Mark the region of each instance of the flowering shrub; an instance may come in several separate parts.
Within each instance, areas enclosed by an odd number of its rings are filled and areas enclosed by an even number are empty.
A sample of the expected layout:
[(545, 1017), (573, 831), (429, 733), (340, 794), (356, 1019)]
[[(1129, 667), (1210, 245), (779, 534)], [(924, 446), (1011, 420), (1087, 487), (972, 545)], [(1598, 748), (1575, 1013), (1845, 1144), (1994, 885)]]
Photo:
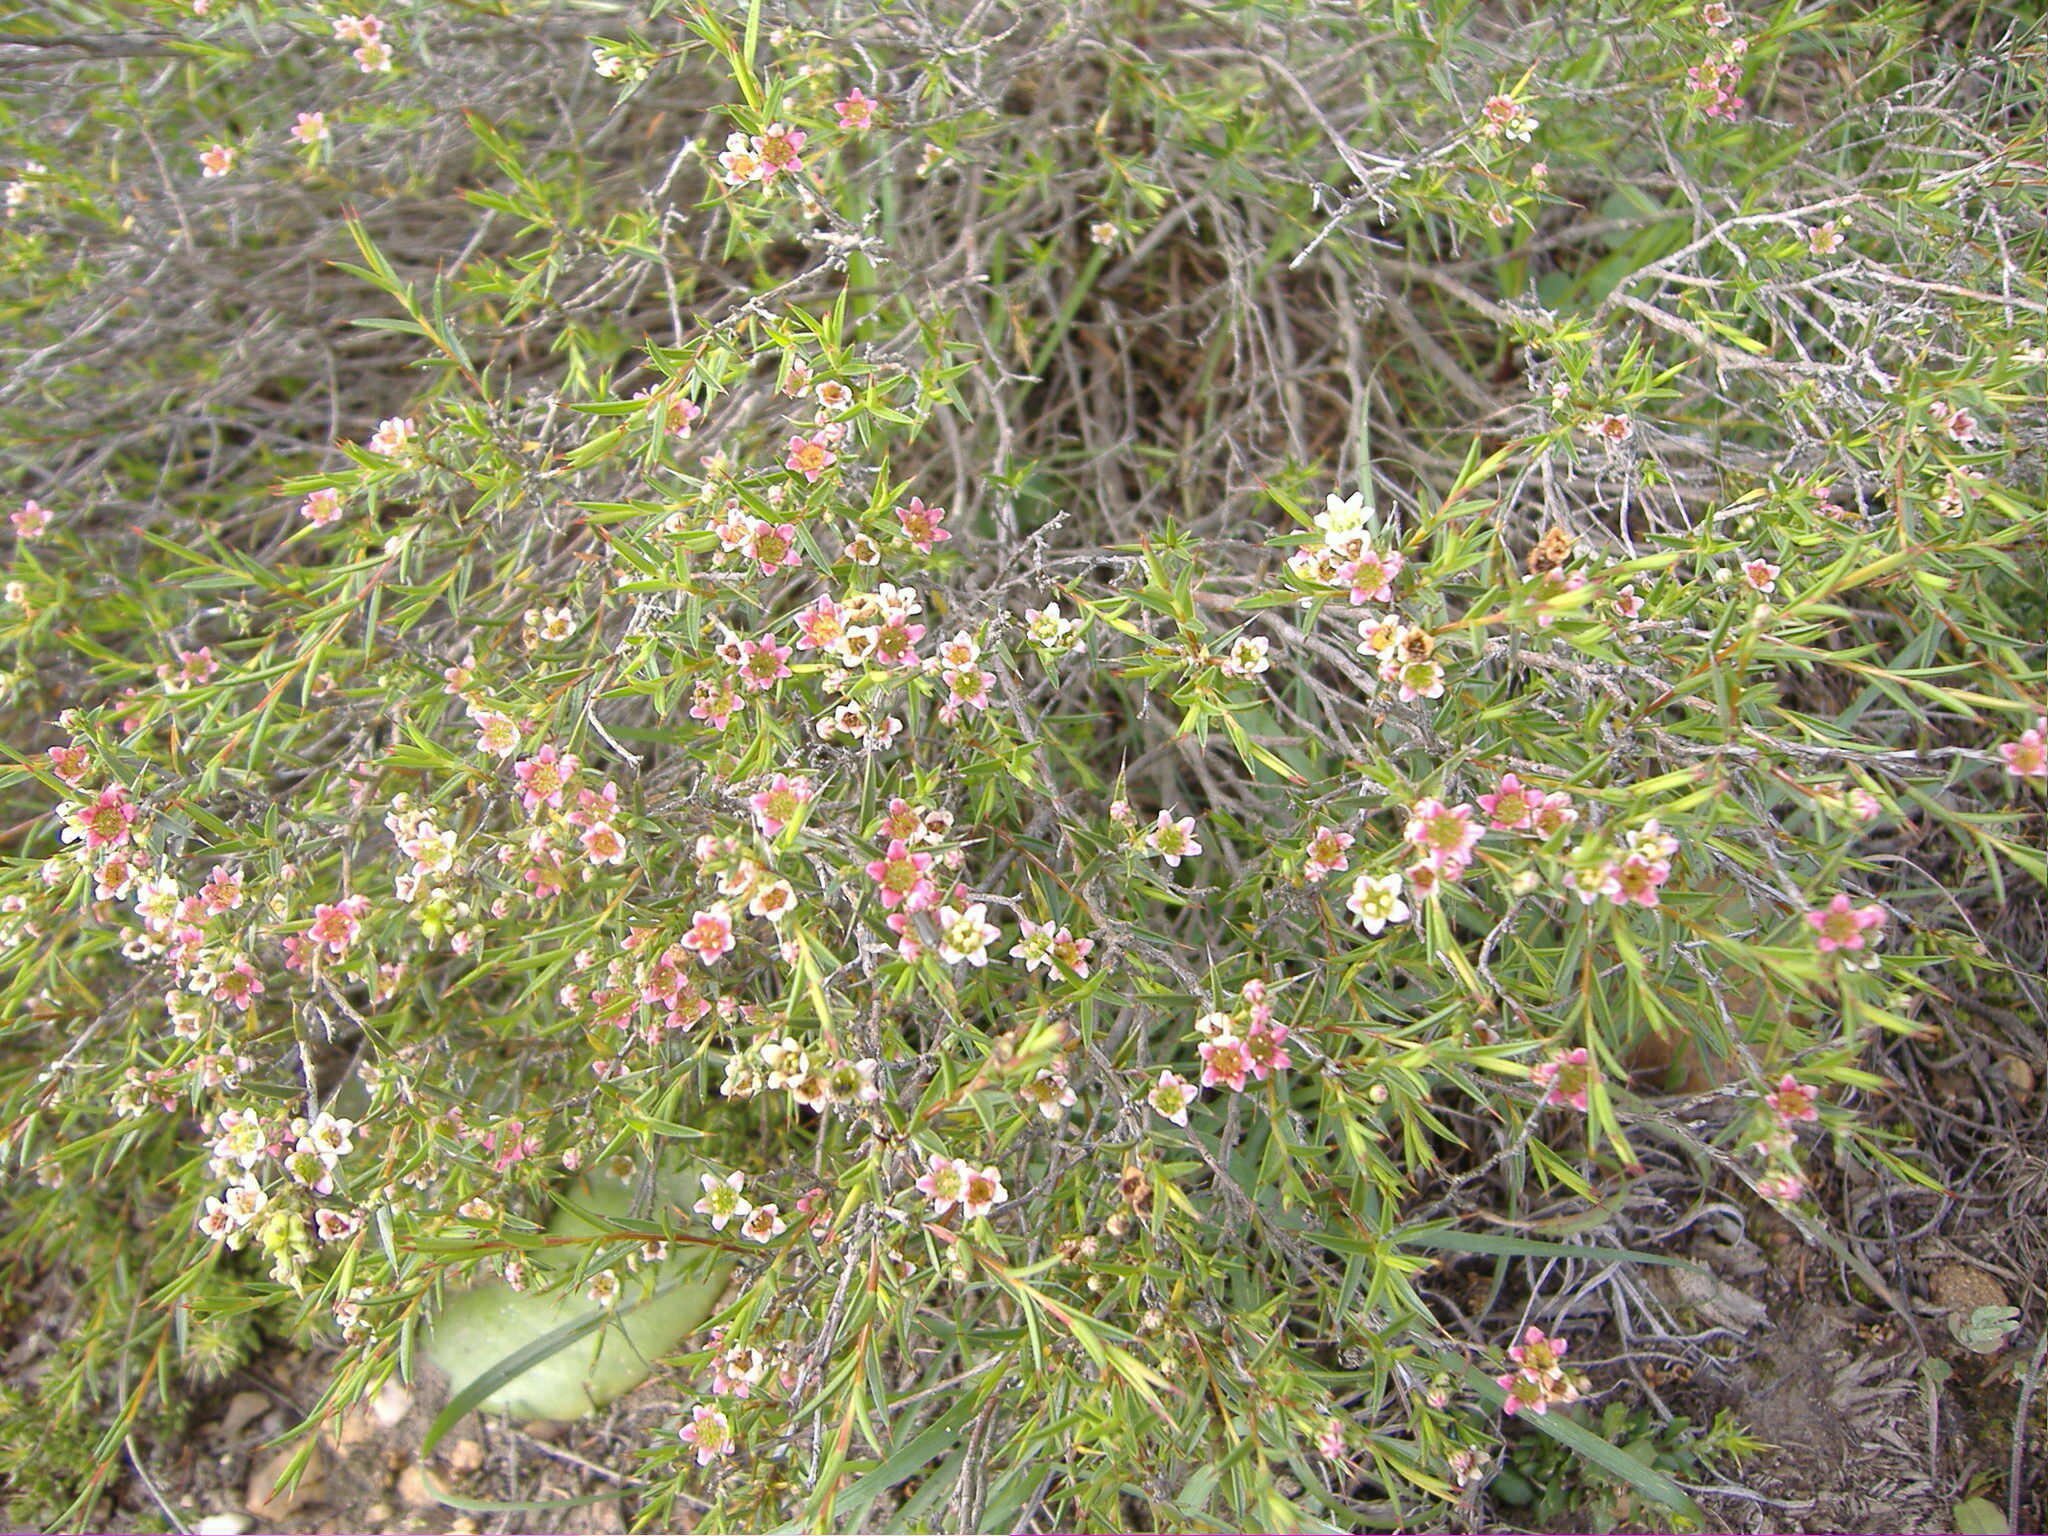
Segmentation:
[[(1125, 7), (935, 36), (926, 10), (649, 7), (591, 37), (580, 10), (496, 19), (407, 2), (373, 15), (249, 0), (156, 8), (131, 53), (50, 35), (40, 59), (83, 109), (0, 108), (9, 434), (7, 861), (0, 875), (10, 1245), (85, 1268), (127, 1325), (67, 1356), (67, 1392), (105, 1412), (104, 1478), (142, 1395), (223, 1369), (264, 1329), (334, 1349), (322, 1421), (410, 1366), (414, 1334), (466, 1284), (561, 1284), (610, 1307), (650, 1258), (735, 1266), (709, 1331), (677, 1343), (675, 1436), (632, 1471), (647, 1526), (962, 1529), (1427, 1526), (1476, 1490), (1507, 1415), (1543, 1434), (1614, 1383), (1526, 1285), (1527, 1321), (1478, 1340), (1456, 1327), (1446, 1268), (1467, 1253), (1570, 1265), (1637, 1230), (1629, 1189), (1720, 1190), (1828, 1235), (1815, 1190), (1838, 1168), (1923, 1178), (1871, 1106), (1873, 1048), (1925, 1030), (1929, 1001), (2012, 958), (1963, 918), (2044, 879), (2041, 189), (1992, 170), (2019, 146), (2004, 103), (2040, 53), (1926, 54), (1912, 20), (1639, 8), (1438, 50), (1416, 9), (1189, 12), (1122, 48)], [(636, 1214), (547, 1239), (573, 1173), (642, 1180)], [(1652, 1467), (1635, 1486), (1679, 1509), (1685, 1492)], [(702, 1199), (652, 1198), (684, 1160)]]

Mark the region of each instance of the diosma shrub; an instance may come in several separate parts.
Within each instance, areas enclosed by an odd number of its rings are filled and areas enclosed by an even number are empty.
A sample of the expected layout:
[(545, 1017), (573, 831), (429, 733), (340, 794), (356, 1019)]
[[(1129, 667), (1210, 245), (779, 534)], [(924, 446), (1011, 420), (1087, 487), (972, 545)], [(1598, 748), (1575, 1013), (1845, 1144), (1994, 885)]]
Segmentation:
[[(13, 1250), (72, 1267), (122, 1307), (121, 1367), (74, 1373), (105, 1405), (104, 1479), (141, 1400), (203, 1377), (250, 1327), (335, 1349), (321, 1419), (413, 1366), (420, 1330), (463, 1287), (495, 1280), (627, 1305), (646, 1273), (732, 1271), (714, 1318), (669, 1361), (677, 1433), (632, 1469), (643, 1522), (706, 1529), (1427, 1528), (1485, 1483), (1509, 1413), (1670, 1507), (1686, 1496), (1660, 1465), (1606, 1447), (1575, 1402), (1613, 1389), (1556, 1283), (1648, 1231), (1637, 1201), (1734, 1196), (1830, 1241), (1818, 1192), (1842, 1168), (1918, 1176), (1873, 1111), (1866, 1053), (1969, 965), (1998, 966), (1997, 906), (2044, 871), (2041, 580), (2044, 315), (2040, 130), (2020, 95), (2041, 45), (1990, 17), (1960, 46), (1919, 11), (1612, 5), (1569, 16), (1452, 4), (966, 7), (328, 5), (67, 3), (7, 24), (5, 284), (8, 722), (0, 1100)], [(1519, 1326), (1464, 1317), (1438, 1261), (1472, 1252), (1512, 1262)], [(554, 1220), (596, 1173), (638, 1188), (624, 1215)]]

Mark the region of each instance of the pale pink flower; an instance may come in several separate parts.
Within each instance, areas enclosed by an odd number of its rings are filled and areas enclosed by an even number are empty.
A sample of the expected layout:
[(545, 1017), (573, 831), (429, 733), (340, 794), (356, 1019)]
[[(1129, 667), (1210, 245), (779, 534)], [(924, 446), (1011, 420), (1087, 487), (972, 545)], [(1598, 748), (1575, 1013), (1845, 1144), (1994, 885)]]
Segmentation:
[(762, 574), (771, 574), (779, 569), (799, 567), (803, 561), (792, 527), (753, 517), (745, 525), (746, 532), (742, 548), (758, 565)]
[(2048, 779), (2048, 717), (2043, 717), (2032, 727), (2023, 732), (2016, 741), (2002, 744), (1996, 749), (2012, 777)]
[(1188, 1124), (1188, 1112), (1199, 1096), (1199, 1087), (1169, 1070), (1163, 1070), (1146, 1097), (1154, 1111), (1172, 1123), (1184, 1127)]
[(39, 538), (47, 531), (52, 519), (52, 513), (35, 500), (31, 499), (25, 501), (20, 509), (9, 515), (17, 538), (27, 540)]
[(1019, 1096), (1036, 1109), (1045, 1120), (1057, 1122), (1078, 1100), (1063, 1068), (1056, 1066), (1037, 1072), (1032, 1080), (1019, 1089)]
[(833, 104), (840, 129), (852, 131), (865, 130), (873, 125), (875, 109), (881, 104), (876, 100), (867, 96), (857, 87), (848, 92), (847, 97)]
[(238, 152), (234, 147), (216, 143), (199, 152), (203, 179), (218, 179), (226, 176), (232, 171)]
[(1745, 561), (1741, 567), (1741, 575), (1745, 583), (1760, 594), (1774, 593), (1777, 578), (1781, 572), (1781, 567), (1759, 557)]
[(313, 921), (307, 931), (307, 940), (318, 946), (324, 946), (331, 955), (338, 957), (346, 953), (361, 935), (361, 914), (368, 908), (367, 897), (354, 896), (337, 903), (316, 905)]
[(1641, 851), (1631, 851), (1619, 860), (1608, 862), (1601, 874), (1599, 890), (1615, 906), (1631, 904), (1654, 907), (1659, 904), (1661, 888), (1670, 878), (1671, 866), (1667, 860), (1651, 858)]
[(563, 805), (563, 794), (581, 765), (573, 754), (562, 753), (551, 744), (545, 744), (531, 757), (514, 765), (514, 775), (521, 792), (522, 804), (528, 814), (536, 814), (542, 805), (558, 809)]
[(1258, 1022), (1246, 1030), (1242, 1044), (1254, 1078), (1263, 1082), (1272, 1072), (1286, 1069), (1292, 1065), (1291, 1057), (1283, 1045), (1290, 1031), (1286, 1025), (1273, 1022)]
[(785, 826), (794, 821), (814, 796), (810, 779), (778, 772), (767, 787), (751, 796), (748, 803), (764, 836), (771, 838), (778, 836)]
[(1004, 1203), (1009, 1197), (996, 1166), (990, 1165), (977, 1169), (961, 1164), (960, 1169), (963, 1179), (960, 1203), (963, 1219), (975, 1219), (989, 1215), (994, 1206)]
[(1564, 1052), (1560, 1052), (1531, 1068), (1531, 1082), (1544, 1091), (1543, 1103), (1547, 1105), (1568, 1106), (1582, 1112), (1588, 1110), (1590, 1086), (1594, 1072), (1589, 1050), (1583, 1046)]
[(1477, 802), (1480, 810), (1489, 817), (1489, 825), (1492, 830), (1505, 831), (1531, 829), (1534, 809), (1542, 803), (1542, 793), (1525, 786), (1512, 771), (1502, 775), (1494, 792), (1480, 795)]
[(1782, 1076), (1775, 1090), (1765, 1096), (1765, 1101), (1781, 1125), (1787, 1127), (1800, 1122), (1816, 1122), (1819, 1117), (1817, 1106), (1817, 1091), (1812, 1087), (1802, 1084), (1791, 1073)]
[(297, 112), (295, 122), (288, 134), (293, 141), (303, 146), (311, 146), (329, 138), (329, 128), (323, 112)]
[(1342, 872), (1348, 865), (1347, 851), (1356, 843), (1353, 834), (1318, 825), (1312, 832), (1308, 841), (1303, 875), (1311, 882), (1319, 882), (1330, 874)]
[(680, 946), (695, 953), (704, 966), (711, 966), (735, 947), (732, 915), (725, 901), (718, 901), (709, 908), (695, 911), (689, 929), (679, 942)]
[(942, 1155), (929, 1155), (927, 1171), (916, 1181), (915, 1187), (931, 1201), (934, 1215), (943, 1216), (964, 1197), (971, 1168), (967, 1164)]
[(948, 511), (943, 507), (927, 506), (919, 497), (913, 497), (907, 506), (897, 508), (896, 515), (903, 534), (920, 554), (930, 554), (936, 543), (948, 540), (953, 536), (942, 526)]
[(1198, 1047), (1198, 1054), (1203, 1064), (1201, 1083), (1204, 1087), (1226, 1086), (1233, 1091), (1243, 1091), (1247, 1074), (1253, 1070), (1253, 1063), (1244, 1042), (1233, 1035), (1222, 1034), (1202, 1042)]
[(299, 507), (299, 514), (316, 527), (325, 527), (338, 520), (341, 514), (341, 495), (338, 489), (329, 487), (316, 490), (306, 497)]
[(67, 817), (66, 840), (75, 841), (82, 838), (88, 850), (121, 845), (128, 841), (139, 811), (124, 786), (113, 785), (102, 790), (90, 805), (73, 808)]
[(1473, 821), (1473, 808), (1465, 805), (1453, 807), (1434, 797), (1428, 797), (1411, 806), (1405, 834), (1407, 840), (1416, 846), (1423, 861), (1439, 871), (1447, 878), (1453, 878), (1470, 863), (1472, 851), (1484, 835), (1484, 830)]
[(751, 148), (761, 163), (760, 177), (765, 183), (779, 174), (792, 174), (802, 169), (800, 153), (807, 138), (806, 132), (772, 122), (761, 134), (751, 138)]
[(416, 423), (412, 418), (392, 417), (380, 421), (367, 446), (370, 452), (389, 458), (396, 458), (406, 454), (416, 433)]
[(1144, 846), (1171, 867), (1177, 867), (1183, 859), (1199, 856), (1204, 850), (1196, 838), (1196, 822), (1192, 816), (1174, 818), (1168, 810), (1163, 809), (1158, 813), (1155, 825), (1146, 832)]
[(781, 680), (794, 675), (787, 663), (792, 653), (791, 647), (779, 644), (771, 637), (759, 640), (748, 640), (743, 643), (744, 655), (740, 670), (741, 682), (750, 691), (764, 691), (772, 688)]
[(885, 910), (901, 904), (910, 912), (926, 910), (937, 904), (940, 893), (928, 874), (935, 856), (922, 852), (912, 852), (901, 839), (891, 841), (882, 857), (868, 863), (864, 870), (878, 888), (878, 894)]
[(791, 472), (802, 474), (808, 482), (814, 483), (837, 462), (837, 455), (822, 437), (807, 437), (797, 434), (788, 439), (785, 467)]
[(1784, 1171), (1763, 1176), (1758, 1179), (1755, 1186), (1758, 1194), (1774, 1204), (1785, 1205), (1794, 1204), (1804, 1196), (1807, 1190), (1806, 1180), (1797, 1171)]
[(1626, 414), (1609, 412), (1600, 417), (1593, 427), (1594, 432), (1611, 445), (1620, 445), (1631, 439), (1635, 430), (1633, 421)]
[(1826, 906), (1808, 911), (1803, 918), (1815, 934), (1818, 948), (1823, 954), (1839, 949), (1853, 952), (1862, 950), (1866, 946), (1865, 931), (1881, 930), (1887, 920), (1883, 908), (1873, 903), (1856, 909), (1849, 894), (1838, 892)]
[(685, 1444), (693, 1448), (697, 1466), (703, 1467), (732, 1454), (736, 1447), (736, 1440), (729, 1421), (721, 1410), (706, 1404), (698, 1404), (693, 1408), (691, 1421), (680, 1428), (679, 1437)]

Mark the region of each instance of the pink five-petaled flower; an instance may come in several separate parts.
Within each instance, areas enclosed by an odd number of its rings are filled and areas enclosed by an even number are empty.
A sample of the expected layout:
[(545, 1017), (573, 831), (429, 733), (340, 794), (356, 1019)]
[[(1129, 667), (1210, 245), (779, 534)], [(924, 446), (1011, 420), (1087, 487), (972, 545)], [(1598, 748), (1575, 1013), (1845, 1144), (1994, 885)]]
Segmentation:
[(238, 151), (234, 147), (215, 143), (199, 153), (203, 179), (218, 179), (227, 176), (233, 168)]
[(867, 863), (865, 873), (876, 883), (883, 908), (890, 909), (901, 903), (910, 912), (927, 910), (938, 903), (940, 892), (928, 875), (935, 856), (922, 852), (912, 852), (903, 840), (891, 840), (883, 857)]
[(821, 596), (797, 615), (798, 635), (797, 645), (801, 649), (821, 649), (831, 647), (845, 632), (844, 609), (830, 596)]
[(293, 141), (303, 146), (311, 146), (329, 138), (329, 129), (323, 112), (297, 112), (295, 122), (288, 134)]
[(1815, 909), (1804, 914), (1806, 922), (1816, 935), (1818, 948), (1823, 954), (1834, 950), (1861, 951), (1865, 946), (1865, 931), (1882, 929), (1887, 916), (1880, 906), (1872, 904), (1859, 908), (1852, 907), (1850, 895), (1838, 892), (1825, 907)]
[(943, 1216), (965, 1196), (970, 1166), (943, 1155), (929, 1155), (927, 1171), (916, 1181), (915, 1188), (932, 1202), (934, 1216)]
[(746, 532), (743, 547), (747, 555), (756, 561), (763, 575), (769, 575), (782, 568), (794, 568), (802, 564), (802, 559), (792, 528), (760, 518), (752, 518), (745, 524)]
[(1806, 1193), (1806, 1184), (1802, 1175), (1795, 1171), (1786, 1171), (1764, 1176), (1758, 1179), (1755, 1188), (1761, 1196), (1774, 1204), (1787, 1205), (1797, 1202)]
[(584, 828), (579, 837), (579, 842), (587, 859), (596, 864), (621, 864), (625, 861), (627, 846), (623, 836), (608, 822), (596, 821)]
[(1274, 1071), (1284, 1070), (1292, 1065), (1291, 1057), (1283, 1046), (1289, 1031), (1285, 1024), (1267, 1022), (1255, 1024), (1247, 1030), (1242, 1043), (1253, 1077), (1262, 1082)]
[(751, 138), (751, 146), (760, 163), (760, 177), (766, 183), (779, 174), (792, 174), (802, 169), (800, 153), (808, 136), (803, 130), (789, 128), (779, 122), (772, 123), (760, 134)]
[(562, 806), (564, 792), (580, 765), (574, 754), (563, 754), (550, 743), (542, 746), (533, 756), (514, 764), (514, 775), (520, 789), (523, 807), (529, 815), (534, 814), (544, 805), (558, 809)]
[(880, 104), (877, 100), (868, 97), (857, 87), (848, 92), (847, 97), (833, 104), (840, 129), (852, 131), (865, 130), (873, 125), (875, 108)]
[(1765, 1096), (1765, 1101), (1783, 1127), (1802, 1122), (1816, 1122), (1819, 1116), (1816, 1104), (1817, 1090), (1801, 1083), (1791, 1073), (1782, 1076), (1775, 1090)]
[(1781, 572), (1780, 566), (1759, 557), (1745, 561), (1740, 568), (1743, 581), (1758, 593), (1767, 595), (1774, 592), (1777, 579)]
[(397, 458), (407, 453), (418, 429), (414, 418), (392, 417), (382, 419), (367, 445), (368, 451), (389, 458)]
[(1349, 601), (1354, 606), (1362, 606), (1368, 602), (1392, 602), (1392, 583), (1399, 575), (1405, 564), (1405, 557), (1397, 552), (1380, 552), (1367, 543), (1356, 558), (1344, 563), (1338, 570), (1340, 581), (1349, 584)]
[(724, 730), (729, 723), (731, 715), (738, 704), (738, 693), (728, 677), (714, 680), (700, 680), (693, 686), (693, 702), (688, 712), (690, 717), (703, 721), (714, 730)]
[(1148, 1093), (1147, 1100), (1154, 1111), (1172, 1123), (1184, 1127), (1188, 1124), (1188, 1112), (1199, 1096), (1200, 1088), (1170, 1070), (1162, 1070), (1158, 1080)]
[(2017, 741), (1999, 745), (1997, 750), (2011, 776), (2019, 778), (2048, 778), (2048, 717), (2043, 717), (2021, 735)]
[(735, 947), (732, 915), (726, 902), (718, 901), (709, 908), (694, 911), (689, 929), (679, 942), (680, 946), (695, 953), (704, 966), (709, 967)]
[(706, 1404), (698, 1404), (693, 1408), (691, 1421), (680, 1428), (679, 1438), (694, 1449), (697, 1465), (703, 1467), (722, 1457), (732, 1454), (736, 1443), (729, 1421), (723, 1411)]
[(1472, 851), (1485, 832), (1473, 821), (1473, 807), (1463, 805), (1452, 807), (1434, 797), (1428, 797), (1411, 806), (1405, 837), (1416, 846), (1423, 862), (1452, 879), (1469, 864)]
[(1347, 852), (1356, 840), (1350, 833), (1318, 825), (1312, 832), (1307, 845), (1304, 874), (1309, 881), (1318, 882), (1330, 874), (1342, 872), (1348, 865)]
[(51, 522), (52, 513), (32, 498), (24, 502), (21, 508), (11, 514), (11, 521), (17, 538), (24, 540), (34, 539), (43, 535)]
[(1545, 1090), (1543, 1102), (1547, 1105), (1569, 1106), (1581, 1112), (1587, 1112), (1593, 1071), (1588, 1048), (1579, 1047), (1567, 1052), (1560, 1052), (1531, 1068), (1531, 1080), (1536, 1086)]
[(1490, 829), (1500, 831), (1528, 830), (1532, 827), (1534, 812), (1544, 801), (1543, 793), (1523, 784), (1515, 773), (1507, 772), (1502, 775), (1494, 792), (1480, 795), (1477, 800), (1480, 810), (1488, 816)]
[(112, 785), (102, 791), (90, 805), (73, 809), (67, 819), (72, 841), (81, 836), (88, 850), (123, 844), (128, 841), (139, 811), (124, 786)]
[(787, 663), (792, 652), (791, 647), (778, 644), (772, 637), (760, 640), (748, 640), (743, 643), (744, 658), (740, 670), (741, 681), (749, 691), (763, 691), (773, 688), (780, 680), (794, 675)]
[(778, 772), (767, 787), (751, 796), (748, 803), (764, 836), (774, 838), (800, 814), (802, 809), (814, 797), (810, 779)]
[(361, 932), (361, 917), (369, 905), (367, 897), (356, 895), (337, 903), (316, 905), (314, 919), (307, 932), (307, 937), (315, 946), (324, 946), (332, 956), (339, 957), (352, 947)]
[(316, 527), (325, 527), (337, 520), (341, 513), (341, 496), (338, 489), (329, 487), (316, 490), (306, 497), (299, 509), (300, 515)]
[(75, 786), (85, 777), (90, 767), (90, 751), (82, 742), (49, 748), (47, 756), (51, 772), (64, 783)]
[(806, 437), (798, 433), (788, 440), (785, 466), (790, 472), (802, 474), (808, 482), (814, 483), (838, 461), (831, 445), (823, 436)]
[(1161, 809), (1154, 826), (1145, 833), (1144, 844), (1149, 851), (1166, 862), (1169, 867), (1177, 867), (1183, 859), (1199, 856), (1204, 850), (1195, 837), (1196, 822), (1192, 815), (1175, 819), (1168, 810)]
[(1561, 1364), (1569, 1346), (1565, 1339), (1546, 1336), (1533, 1325), (1526, 1329), (1520, 1342), (1506, 1351), (1516, 1371), (1494, 1378), (1506, 1396), (1503, 1411), (1512, 1416), (1524, 1410), (1539, 1416), (1551, 1406), (1573, 1403), (1580, 1397), (1579, 1388)]
[(1640, 851), (1631, 851), (1622, 859), (1608, 863), (1601, 873), (1598, 891), (1617, 906), (1633, 903), (1654, 908), (1659, 902), (1659, 891), (1672, 872), (1669, 860), (1652, 858)]
[(1244, 1042), (1232, 1034), (1220, 1034), (1201, 1043), (1197, 1050), (1203, 1064), (1201, 1083), (1204, 1087), (1226, 1086), (1236, 1093), (1243, 1090), (1247, 1074), (1253, 1070), (1253, 1062)]
[(1010, 1197), (994, 1164), (977, 1169), (963, 1163), (956, 1165), (963, 1176), (960, 1204), (963, 1218), (972, 1219), (988, 1216), (993, 1207), (1006, 1201)]
[(952, 536), (942, 525), (948, 511), (944, 507), (928, 506), (919, 497), (913, 497), (908, 505), (897, 509), (896, 515), (903, 534), (920, 554), (930, 554), (935, 543), (949, 540)]
[(1562, 1361), (1569, 1349), (1569, 1342), (1561, 1337), (1546, 1336), (1538, 1326), (1530, 1325), (1525, 1331), (1520, 1342), (1507, 1348), (1508, 1359), (1524, 1373), (1546, 1383), (1564, 1380), (1565, 1372)]

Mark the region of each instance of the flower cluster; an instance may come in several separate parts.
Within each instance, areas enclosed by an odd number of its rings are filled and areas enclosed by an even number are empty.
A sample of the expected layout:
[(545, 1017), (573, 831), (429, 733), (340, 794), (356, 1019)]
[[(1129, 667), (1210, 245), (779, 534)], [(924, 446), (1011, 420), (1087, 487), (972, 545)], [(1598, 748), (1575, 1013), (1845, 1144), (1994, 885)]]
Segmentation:
[[(1233, 1092), (1243, 1092), (1247, 1079), (1263, 1082), (1274, 1072), (1288, 1069), (1293, 1061), (1286, 1047), (1290, 1027), (1275, 1020), (1264, 980), (1252, 979), (1241, 987), (1239, 1007), (1231, 1011), (1214, 1010), (1195, 1020), (1201, 1069), (1200, 1084), (1204, 1088), (1224, 1087)], [(1155, 1108), (1163, 1091), (1170, 1097), (1174, 1090), (1162, 1082), (1153, 1089)]]
[(1506, 1353), (1515, 1369), (1494, 1379), (1506, 1396), (1502, 1411), (1511, 1416), (1524, 1412), (1540, 1416), (1554, 1406), (1566, 1406), (1580, 1399), (1582, 1388), (1562, 1364), (1569, 1347), (1565, 1338), (1546, 1336), (1538, 1326), (1527, 1326), (1519, 1342), (1509, 1347)]

